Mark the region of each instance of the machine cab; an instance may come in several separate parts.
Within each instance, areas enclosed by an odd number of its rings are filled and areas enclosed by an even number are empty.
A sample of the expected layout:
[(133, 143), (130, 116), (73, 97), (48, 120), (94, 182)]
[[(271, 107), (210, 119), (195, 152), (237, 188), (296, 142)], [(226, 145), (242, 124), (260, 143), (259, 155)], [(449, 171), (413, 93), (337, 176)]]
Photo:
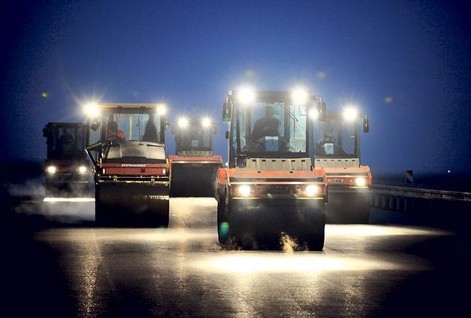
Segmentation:
[(224, 105), (223, 120), (230, 123), (229, 130), (226, 136), (229, 140), (229, 167), (238, 166), (240, 161), (246, 158), (313, 158), (314, 142), (311, 137), (314, 121), (322, 120), (325, 113), (325, 105), (320, 98), (306, 91), (282, 92), (253, 91), (248, 90), (231, 91)]
[(172, 132), (175, 136), (175, 140), (176, 154), (180, 156), (189, 156), (196, 155), (213, 156), (213, 137), (216, 133), (216, 128), (213, 122), (209, 118), (195, 119), (189, 119), (185, 117), (180, 117), (175, 126), (172, 127)]
[(369, 132), (369, 125), (368, 120), (365, 115), (361, 114), (354, 108), (345, 108), (342, 112), (338, 111), (329, 111), (326, 115), (326, 120), (315, 125), (314, 133), (317, 138), (315, 145), (315, 155), (317, 159), (351, 159), (360, 158), (359, 135), (359, 130), (358, 128), (360, 119), (364, 132)]
[(94, 105), (88, 109), (89, 119), (88, 123), (89, 129), (89, 141), (90, 145), (87, 150), (94, 163), (103, 160), (110, 162), (120, 162), (124, 157), (129, 162), (165, 162), (166, 158), (164, 145), (165, 141), (166, 117), (166, 107), (162, 104), (141, 104), (110, 103), (106, 104)]
[(43, 129), (43, 135), (47, 141), (47, 160), (77, 160), (86, 159), (85, 149), (87, 140), (87, 125), (80, 123), (63, 123), (55, 122), (53, 123), (48, 123)]

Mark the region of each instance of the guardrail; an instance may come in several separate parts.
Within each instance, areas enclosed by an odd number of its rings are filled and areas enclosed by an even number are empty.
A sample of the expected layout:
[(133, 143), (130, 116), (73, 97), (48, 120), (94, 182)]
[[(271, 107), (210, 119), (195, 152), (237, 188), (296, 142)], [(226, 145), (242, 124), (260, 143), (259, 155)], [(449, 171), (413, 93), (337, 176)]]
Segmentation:
[(469, 209), (471, 212), (471, 192), (463, 192), (431, 189), (385, 185), (372, 185), (371, 206), (384, 209), (401, 211), (422, 210), (427, 209), (427, 210)]

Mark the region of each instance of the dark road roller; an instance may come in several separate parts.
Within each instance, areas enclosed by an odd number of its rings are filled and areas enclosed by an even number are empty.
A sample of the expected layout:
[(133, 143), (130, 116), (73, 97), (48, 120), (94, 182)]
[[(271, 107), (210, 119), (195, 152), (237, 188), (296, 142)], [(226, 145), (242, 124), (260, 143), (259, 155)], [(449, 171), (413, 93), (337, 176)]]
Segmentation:
[(166, 105), (162, 104), (114, 103), (91, 104), (88, 108), (89, 118), (88, 122), (90, 143), (86, 150), (92, 160), (94, 167), (95, 193), (95, 215), (97, 223), (106, 226), (110, 225), (128, 227), (134, 226), (145, 227), (168, 227), (169, 219), (169, 168), (165, 145), (166, 115)]
[(296, 249), (319, 251), (323, 249), (325, 233), (325, 211), (327, 199), (326, 177), (323, 168), (314, 168), (314, 144), (313, 127), (316, 121), (323, 120), (326, 107), (321, 98), (305, 90), (299, 89), (291, 91), (259, 91), (248, 88), (242, 88), (229, 93), (223, 107), (223, 120), (229, 124), (226, 135), (228, 143), (228, 166), (219, 169), (217, 179), (217, 221), (219, 242), (224, 246), (234, 246), (252, 249), (279, 248), (286, 236), (295, 243)]
[(347, 104), (342, 111), (327, 111), (326, 120), (321, 122), (316, 122), (315, 128), (316, 134), (315, 167), (321, 168), (325, 170), (328, 183), (328, 191), (329, 201), (326, 212), (327, 223), (350, 224), (368, 224), (370, 213), (370, 200), (372, 184), (372, 173), (370, 167), (361, 163), (359, 125), (364, 133), (369, 133), (369, 121), (366, 115), (362, 113), (355, 107)]
[(68, 197), (93, 197), (93, 180), (90, 161), (85, 153), (85, 149), (88, 140), (87, 129), (87, 125), (83, 123), (63, 122), (48, 122), (43, 129), (43, 135), (46, 139), (47, 153), (46, 158), (44, 162), (45, 196), (49, 198)]
[(172, 127), (172, 132), (175, 137), (175, 155), (169, 155), (169, 160), (171, 171), (171, 176), (170, 197), (214, 197), (215, 191), (215, 183), (217, 171), (222, 165), (222, 157), (213, 153), (213, 137), (216, 133), (216, 127), (212, 120), (208, 117), (204, 117), (200, 119), (180, 117)]

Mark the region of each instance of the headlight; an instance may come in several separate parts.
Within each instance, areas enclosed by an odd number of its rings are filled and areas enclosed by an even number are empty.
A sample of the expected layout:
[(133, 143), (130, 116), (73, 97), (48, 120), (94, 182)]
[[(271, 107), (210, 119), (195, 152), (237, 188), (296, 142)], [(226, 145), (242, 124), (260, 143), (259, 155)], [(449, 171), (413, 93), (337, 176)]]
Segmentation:
[(320, 191), (320, 190), (319, 186), (313, 185), (308, 185), (307, 187), (306, 185), (305, 192), (306, 196), (312, 197), (318, 195)]
[(158, 104), (157, 107), (156, 111), (159, 116), (162, 116), (166, 114), (167, 112), (167, 105), (164, 103), (160, 103), (162, 104)]
[(302, 88), (297, 88), (292, 91), (291, 96), (293, 103), (299, 105), (303, 105), (307, 104), (309, 97), (309, 93), (306, 89)]
[(86, 116), (90, 118), (97, 118), (100, 114), (100, 110), (99, 106), (97, 102), (88, 102), (83, 106), (83, 110)]
[(310, 119), (315, 120), (317, 120), (319, 117), (319, 111), (316, 109), (313, 108), (309, 110), (308, 114)]
[(203, 118), (201, 121), (201, 125), (205, 128), (209, 128), (211, 125), (211, 119), (207, 117)]
[(355, 121), (358, 117), (358, 111), (356, 107), (352, 106), (347, 106), (344, 110), (343, 112), (343, 116), (344, 120), (351, 122)]
[(366, 178), (362, 177), (357, 177), (355, 180), (356, 187), (357, 186), (361, 186), (359, 187), (365, 186), (367, 182)]
[(78, 173), (81, 174), (85, 174), (87, 171), (88, 170), (86, 166), (79, 166), (77, 169)]
[(51, 175), (56, 173), (57, 171), (57, 167), (55, 166), (47, 166), (46, 171), (48, 174), (52, 174)]
[(242, 186), (238, 186), (237, 191), (238, 194), (243, 197), (248, 197), (250, 195), (251, 191), (251, 187), (248, 185), (240, 185)]
[(255, 91), (251, 88), (247, 87), (242, 87), (238, 92), (237, 98), (239, 102), (246, 105), (254, 102), (256, 97)]
[(180, 118), (179, 118), (177, 123), (178, 127), (182, 129), (188, 127), (189, 123), (189, 121), (186, 117), (182, 117)]

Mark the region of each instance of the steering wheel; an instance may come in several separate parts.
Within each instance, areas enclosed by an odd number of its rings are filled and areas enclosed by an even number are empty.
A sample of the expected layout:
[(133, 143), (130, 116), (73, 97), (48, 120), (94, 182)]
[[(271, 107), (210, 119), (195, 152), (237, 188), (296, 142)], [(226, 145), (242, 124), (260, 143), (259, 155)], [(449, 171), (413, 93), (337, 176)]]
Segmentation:
[(333, 143), (335, 142), (335, 138), (328, 136), (323, 139), (323, 143)]

